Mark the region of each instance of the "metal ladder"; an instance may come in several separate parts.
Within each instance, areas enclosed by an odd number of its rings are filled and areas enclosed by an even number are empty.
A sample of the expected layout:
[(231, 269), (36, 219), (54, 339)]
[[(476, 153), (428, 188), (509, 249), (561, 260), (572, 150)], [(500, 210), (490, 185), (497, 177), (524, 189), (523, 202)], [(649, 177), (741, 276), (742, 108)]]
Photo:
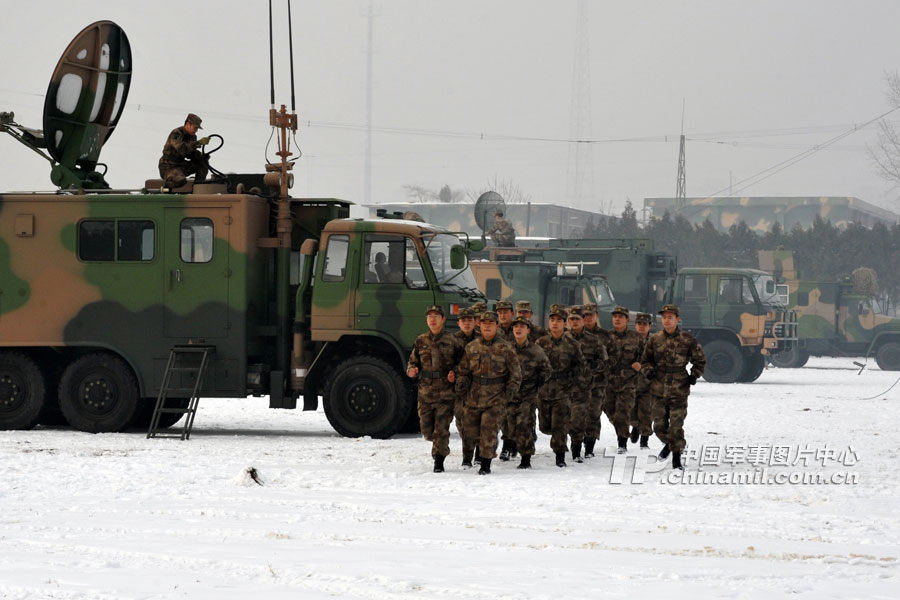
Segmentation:
[[(215, 346), (195, 345), (176, 345), (171, 350), (148, 432), (147, 437), (179, 437), (183, 440), (189, 439), (197, 409), (203, 377), (208, 366), (210, 357), (215, 351)], [(185, 415), (184, 422), (181, 433), (161, 433), (159, 425), (160, 416), (167, 413)], [(191, 392), (187, 407), (165, 407), (165, 401), (170, 393), (180, 393)], [(177, 373), (185, 373), (194, 380), (193, 387), (183, 387), (180, 376), (176, 378), (176, 383), (172, 386), (172, 376)]]

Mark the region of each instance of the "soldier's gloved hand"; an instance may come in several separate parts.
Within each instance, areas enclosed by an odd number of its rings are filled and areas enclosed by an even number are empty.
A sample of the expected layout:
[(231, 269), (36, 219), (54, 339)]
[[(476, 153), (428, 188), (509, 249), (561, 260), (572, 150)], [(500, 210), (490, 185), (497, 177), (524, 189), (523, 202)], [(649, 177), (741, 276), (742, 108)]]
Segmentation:
[(688, 383), (692, 386), (695, 385), (698, 379), (696, 375), (692, 374), (690, 375), (689, 375), (687, 379)]
[(652, 380), (655, 378), (656, 372), (655, 368), (650, 367), (652, 368), (647, 369), (646, 372), (645, 376), (648, 380)]
[(210, 142), (210, 137), (206, 136), (197, 140), (198, 145), (203, 146), (208, 145)]

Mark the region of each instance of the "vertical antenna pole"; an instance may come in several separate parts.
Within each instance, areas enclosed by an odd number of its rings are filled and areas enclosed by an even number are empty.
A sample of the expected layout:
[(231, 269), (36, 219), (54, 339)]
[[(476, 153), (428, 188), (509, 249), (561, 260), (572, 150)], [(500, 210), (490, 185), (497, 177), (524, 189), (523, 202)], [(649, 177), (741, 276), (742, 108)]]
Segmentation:
[(291, 108), (292, 112), (296, 111), (295, 93), (294, 72), (293, 56), (292, 35), (291, 3), (289, 0), (288, 0), (288, 23), (289, 43), (290, 65), (291, 95)]
[(275, 103), (274, 70), (273, 41), (273, 30), (272, 7), (272, 0), (269, 0), (269, 42), (270, 64), (270, 104), (272, 109), (274, 109)]

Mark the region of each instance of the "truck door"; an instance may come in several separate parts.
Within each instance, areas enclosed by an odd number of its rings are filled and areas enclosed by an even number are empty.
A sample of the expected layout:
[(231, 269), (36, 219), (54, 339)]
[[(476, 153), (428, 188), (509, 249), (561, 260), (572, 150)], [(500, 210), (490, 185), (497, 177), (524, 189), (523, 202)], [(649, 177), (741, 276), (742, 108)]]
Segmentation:
[(765, 323), (765, 314), (760, 304), (754, 295), (753, 286), (747, 278), (739, 275), (721, 275), (717, 281), (716, 292), (714, 296), (715, 306), (715, 325), (726, 327), (738, 332), (743, 341), (752, 338), (763, 338)]
[(167, 208), (165, 212), (165, 243), (164, 247), (165, 269), (164, 295), (165, 301), (164, 336), (176, 338), (220, 338), (228, 336), (229, 327), (229, 308), (230, 252), (229, 237), (231, 220), (228, 207), (205, 207), (187, 212), (181, 208)]
[(416, 241), (412, 238), (396, 234), (365, 233), (364, 236), (355, 307), (357, 329), (384, 333), (399, 341), (403, 340), (411, 344), (417, 335), (425, 331), (425, 310), (434, 303), (434, 294), (430, 287)]
[(675, 303), (679, 305), (682, 319), (686, 329), (712, 326), (713, 322), (712, 305), (709, 298), (710, 294), (709, 274), (686, 274), (681, 276), (677, 286)]

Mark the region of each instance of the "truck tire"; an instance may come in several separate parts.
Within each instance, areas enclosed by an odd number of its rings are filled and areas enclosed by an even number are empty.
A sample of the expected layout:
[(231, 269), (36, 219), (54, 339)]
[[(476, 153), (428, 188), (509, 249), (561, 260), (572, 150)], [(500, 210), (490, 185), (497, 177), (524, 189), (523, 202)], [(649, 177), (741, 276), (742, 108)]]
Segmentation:
[(139, 393), (136, 379), (130, 368), (122, 359), (107, 353), (92, 353), (80, 357), (68, 365), (62, 375), (59, 387), (59, 402), (63, 414), (70, 425), (79, 430), (93, 433), (122, 431), (132, 423), (139, 406)]
[(799, 348), (792, 348), (791, 350), (775, 353), (771, 355), (771, 360), (772, 364), (779, 368), (801, 368), (809, 361), (809, 353)]
[(31, 429), (38, 423), (46, 399), (46, 386), (43, 374), (37, 363), (24, 353), (13, 351), (0, 351), (0, 429), (6, 430), (17, 429)]
[(329, 422), (338, 433), (347, 437), (367, 436), (378, 439), (386, 439), (399, 432), (410, 415), (411, 405), (409, 390), (400, 373), (385, 361), (374, 357), (362, 355), (349, 358), (335, 366), (325, 384), (323, 396), (325, 413)]
[(880, 369), (887, 371), (895, 371), (900, 370), (900, 344), (893, 342), (888, 342), (879, 347), (876, 353), (876, 361)]
[(755, 381), (761, 376), (765, 368), (765, 357), (760, 354), (755, 354), (745, 360), (745, 366), (740, 375), (737, 381), (743, 383), (747, 383)]
[(703, 346), (707, 362), (703, 377), (706, 381), (713, 383), (733, 383), (737, 381), (745, 367), (745, 360), (740, 350), (735, 344), (722, 340), (714, 340)]

